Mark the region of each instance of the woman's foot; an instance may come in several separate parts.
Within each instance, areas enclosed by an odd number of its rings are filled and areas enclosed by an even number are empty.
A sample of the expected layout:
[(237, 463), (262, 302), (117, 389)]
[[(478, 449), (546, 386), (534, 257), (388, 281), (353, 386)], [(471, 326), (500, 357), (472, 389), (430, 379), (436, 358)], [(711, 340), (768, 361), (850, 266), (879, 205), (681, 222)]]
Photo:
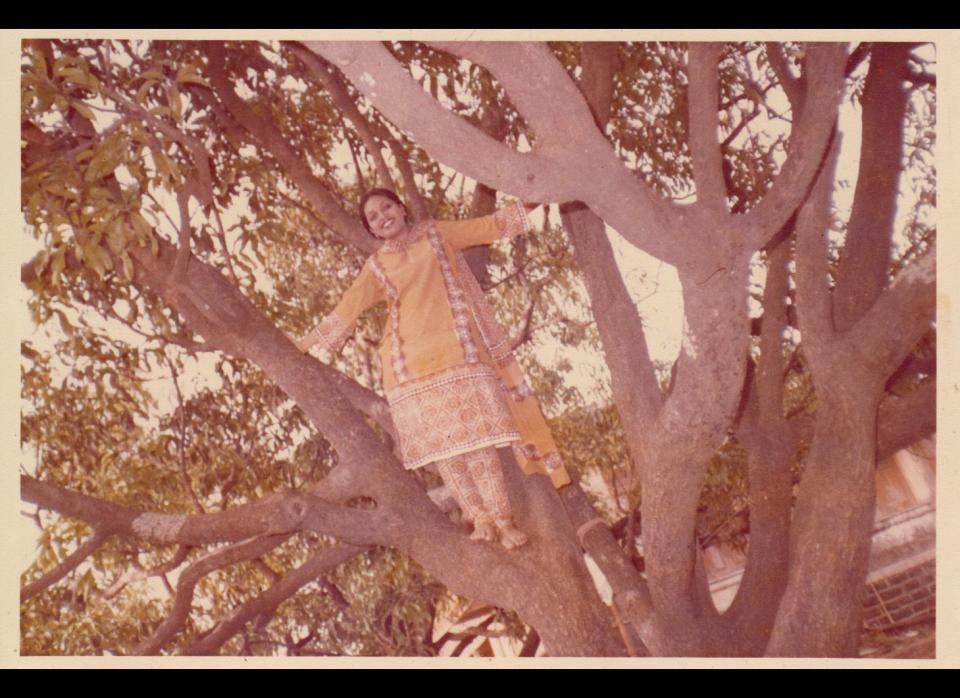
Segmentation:
[(501, 545), (508, 549), (515, 549), (525, 544), (528, 540), (527, 536), (513, 525), (512, 521), (508, 520), (504, 522), (497, 522), (497, 529), (499, 533), (500, 541)]
[(497, 537), (497, 529), (491, 520), (478, 519), (474, 523), (474, 529), (470, 536), (471, 540), (496, 541)]

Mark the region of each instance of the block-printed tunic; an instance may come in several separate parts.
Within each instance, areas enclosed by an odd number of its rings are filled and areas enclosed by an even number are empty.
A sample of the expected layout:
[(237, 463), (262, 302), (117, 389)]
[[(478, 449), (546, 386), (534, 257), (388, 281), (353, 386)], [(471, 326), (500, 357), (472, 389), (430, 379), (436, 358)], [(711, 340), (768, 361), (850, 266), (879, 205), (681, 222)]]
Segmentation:
[(353, 331), (353, 325), (364, 310), (384, 299), (388, 305), (388, 318), (380, 349), (384, 387), (397, 433), (404, 466), (411, 469), (487, 446), (512, 446), (525, 472), (546, 472), (558, 488), (570, 481), (533, 393), (527, 386), (485, 299), (463, 260), (460, 249), (526, 233), (530, 228), (524, 207), (515, 203), (489, 216), (461, 221), (428, 221), (417, 224), (401, 246), (389, 240), (370, 257), (337, 306), (310, 334), (331, 352), (339, 351)]

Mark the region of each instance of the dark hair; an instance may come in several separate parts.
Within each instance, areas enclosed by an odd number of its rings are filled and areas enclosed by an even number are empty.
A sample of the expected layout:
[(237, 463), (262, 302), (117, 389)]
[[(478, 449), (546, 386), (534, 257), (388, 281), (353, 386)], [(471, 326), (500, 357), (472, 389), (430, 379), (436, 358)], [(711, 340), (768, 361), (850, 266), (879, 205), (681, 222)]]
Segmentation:
[(368, 191), (361, 197), (358, 208), (361, 221), (367, 231), (373, 234), (364, 211), (365, 204), (374, 196), (381, 196), (389, 199), (396, 203), (403, 209), (405, 218), (409, 223), (409, 212), (406, 206), (394, 192), (390, 190), (382, 188), (375, 188)]

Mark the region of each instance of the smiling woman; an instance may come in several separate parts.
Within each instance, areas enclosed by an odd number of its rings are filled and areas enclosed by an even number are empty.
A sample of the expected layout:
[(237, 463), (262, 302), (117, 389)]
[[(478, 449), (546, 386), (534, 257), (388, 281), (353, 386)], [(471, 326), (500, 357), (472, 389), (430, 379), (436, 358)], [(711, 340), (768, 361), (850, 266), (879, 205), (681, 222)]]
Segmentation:
[(512, 446), (524, 471), (547, 473), (558, 488), (570, 481), (537, 403), (478, 284), (459, 250), (528, 232), (530, 227), (525, 207), (516, 202), (486, 217), (462, 221), (422, 221), (411, 225), (405, 205), (390, 190), (373, 189), (361, 198), (360, 215), (366, 229), (385, 242), (369, 259), (334, 311), (296, 345), (304, 352), (318, 342), (331, 352), (340, 351), (360, 313), (378, 301), (386, 300), (390, 312), (380, 351), (386, 395), (397, 431), (404, 467), (414, 469), (433, 463), (474, 527), (473, 538), (499, 541), (512, 549), (526, 542), (526, 536), (513, 525), (497, 447)]

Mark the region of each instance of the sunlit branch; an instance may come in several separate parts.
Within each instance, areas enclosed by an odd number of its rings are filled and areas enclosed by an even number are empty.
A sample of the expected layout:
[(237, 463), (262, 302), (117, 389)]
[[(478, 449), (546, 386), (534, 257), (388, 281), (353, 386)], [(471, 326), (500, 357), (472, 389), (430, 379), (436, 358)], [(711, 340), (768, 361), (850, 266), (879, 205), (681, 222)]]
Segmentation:
[(355, 544), (389, 544), (394, 537), (402, 533), (402, 522), (395, 515), (379, 510), (368, 511), (335, 505), (309, 492), (276, 492), (255, 501), (215, 513), (190, 515), (141, 511), (90, 496), (22, 474), (21, 479), (21, 499), (70, 517), (80, 519), (105, 532), (129, 535), (148, 542), (164, 544), (201, 545), (222, 542), (232, 542), (258, 536), (309, 530), (338, 537)]
[(828, 234), (830, 213), (830, 200), (841, 139), (837, 136), (807, 200), (801, 208), (796, 220), (796, 303), (800, 329), (804, 337), (804, 346), (808, 355), (815, 353), (834, 337), (832, 317), (832, 305), (829, 288)]
[[(689, 70), (688, 102), (689, 140), (698, 197), (697, 204), (708, 207), (715, 216), (722, 217), (726, 214), (724, 181), (722, 171), (722, 154), (717, 139), (717, 121), (719, 97), (719, 77), (717, 69), (722, 44), (696, 42), (689, 45)], [(722, 225), (719, 219), (716, 225)]]
[(748, 246), (757, 249), (763, 247), (772, 235), (776, 234), (802, 203), (807, 195), (810, 187), (820, 168), (823, 153), (828, 144), (837, 116), (844, 76), (845, 44), (805, 44), (808, 87), (802, 110), (795, 119), (791, 133), (788, 157), (776, 179), (759, 203), (743, 216), (743, 222), (752, 229), (746, 240)]

